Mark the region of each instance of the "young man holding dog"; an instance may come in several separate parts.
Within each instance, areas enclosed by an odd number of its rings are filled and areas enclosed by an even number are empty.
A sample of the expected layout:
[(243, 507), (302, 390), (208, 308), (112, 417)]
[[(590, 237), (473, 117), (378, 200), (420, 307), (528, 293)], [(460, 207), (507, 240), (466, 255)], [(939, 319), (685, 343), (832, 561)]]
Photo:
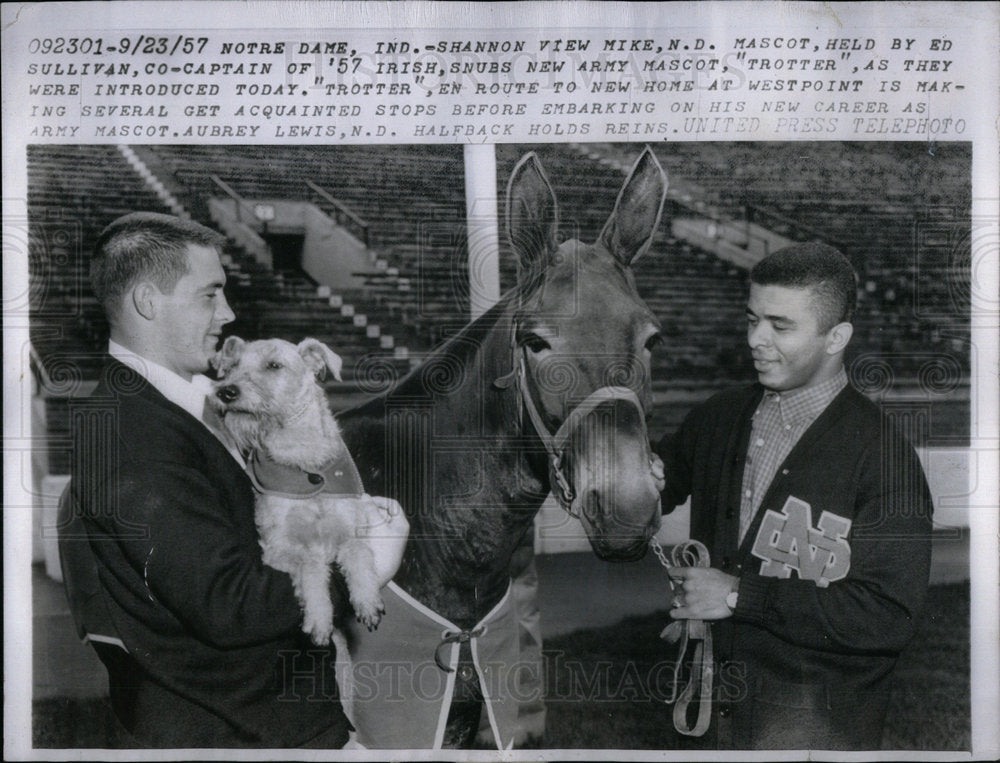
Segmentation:
[[(301, 631), (302, 613), (289, 576), (263, 565), (254, 518), (254, 494), (240, 455), (225, 440), (206, 415), (207, 371), (224, 326), (235, 318), (223, 294), (225, 275), (219, 257), (223, 237), (195, 223), (166, 215), (135, 213), (115, 220), (99, 237), (91, 270), (94, 290), (106, 311), (111, 330), (108, 355), (97, 388), (75, 414), (73, 474), (63, 508), (69, 523), (61, 525), (61, 549), (73, 613), (108, 667), (112, 706), (137, 745), (176, 748), (229, 747), (340, 747), (347, 741), (349, 725), (338, 702), (332, 650), (314, 649)], [(399, 565), (409, 525), (395, 504), (371, 537), (380, 582), (387, 583)]]
[(662, 440), (656, 448), (665, 465), (664, 507), (674, 507), (691, 496), (691, 537), (706, 544), (712, 567), (671, 568), (671, 576), (683, 584), (670, 612), (673, 618), (712, 621), (717, 672), (713, 714), (707, 735), (690, 743), (723, 749), (879, 749), (891, 674), (897, 657), (914, 633), (928, 585), (932, 502), (915, 450), (874, 405), (848, 384), (842, 358), (852, 335), (857, 281), (850, 263), (836, 249), (820, 244), (799, 244), (784, 249), (760, 261), (751, 271), (746, 333), (758, 377), (756, 385), (720, 393), (689, 414), (677, 433)]

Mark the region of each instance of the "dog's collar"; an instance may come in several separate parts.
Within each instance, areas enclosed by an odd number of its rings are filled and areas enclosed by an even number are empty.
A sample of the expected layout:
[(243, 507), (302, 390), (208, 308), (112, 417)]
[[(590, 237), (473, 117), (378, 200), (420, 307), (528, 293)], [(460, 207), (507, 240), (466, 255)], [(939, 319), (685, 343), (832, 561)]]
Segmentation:
[(364, 487), (358, 471), (349, 453), (344, 449), (340, 455), (325, 466), (321, 472), (313, 472), (277, 463), (258, 450), (252, 451), (247, 461), (247, 473), (255, 489), (262, 494), (293, 498), (308, 498), (323, 494), (358, 496), (364, 493)]

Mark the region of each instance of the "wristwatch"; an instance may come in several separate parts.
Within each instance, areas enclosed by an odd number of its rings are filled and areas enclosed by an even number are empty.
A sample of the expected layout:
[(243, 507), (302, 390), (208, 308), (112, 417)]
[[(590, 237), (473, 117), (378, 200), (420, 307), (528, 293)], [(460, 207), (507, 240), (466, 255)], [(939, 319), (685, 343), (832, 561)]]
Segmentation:
[(735, 611), (738, 601), (738, 591), (732, 591), (727, 595), (726, 600), (726, 605), (731, 611)]

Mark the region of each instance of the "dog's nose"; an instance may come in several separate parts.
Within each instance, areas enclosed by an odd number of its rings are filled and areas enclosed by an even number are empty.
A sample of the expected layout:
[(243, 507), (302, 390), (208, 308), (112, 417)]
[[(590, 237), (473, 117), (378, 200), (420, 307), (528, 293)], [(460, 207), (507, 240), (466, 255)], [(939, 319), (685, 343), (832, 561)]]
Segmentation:
[(240, 392), (239, 387), (235, 385), (227, 385), (216, 390), (215, 395), (225, 403), (230, 404), (240, 397)]

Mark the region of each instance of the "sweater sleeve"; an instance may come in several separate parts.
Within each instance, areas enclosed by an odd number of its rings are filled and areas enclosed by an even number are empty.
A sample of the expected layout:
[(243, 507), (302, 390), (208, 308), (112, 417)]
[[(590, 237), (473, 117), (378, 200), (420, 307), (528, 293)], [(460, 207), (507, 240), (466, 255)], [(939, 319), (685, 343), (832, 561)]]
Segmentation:
[(664, 463), (665, 488), (661, 492), (662, 505), (664, 513), (668, 513), (686, 501), (692, 491), (692, 466), (694, 458), (695, 436), (697, 429), (696, 420), (699, 414), (698, 408), (688, 413), (677, 432), (663, 436), (652, 448)]
[(132, 524), (149, 528), (145, 538), (118, 538), (118, 544), (132, 568), (142, 577), (150, 600), (162, 606), (196, 636), (217, 648), (233, 648), (267, 642), (295, 632), (301, 625), (301, 613), (289, 575), (263, 565), (259, 547), (242, 540), (208, 475), (189, 466), (168, 462), (145, 464), (153, 478), (140, 476), (138, 468), (123, 468), (117, 479), (118, 505)]
[(848, 538), (851, 552), (847, 576), (822, 588), (812, 581), (800, 579), (793, 573), (789, 578), (766, 577), (747, 570), (740, 577), (738, 605), (733, 618), (756, 624), (791, 643), (822, 651), (846, 654), (899, 653), (913, 636), (926, 593), (930, 565), (932, 500), (916, 453), (903, 439), (891, 437), (884, 450), (876, 444), (868, 448), (857, 476), (856, 511)]

